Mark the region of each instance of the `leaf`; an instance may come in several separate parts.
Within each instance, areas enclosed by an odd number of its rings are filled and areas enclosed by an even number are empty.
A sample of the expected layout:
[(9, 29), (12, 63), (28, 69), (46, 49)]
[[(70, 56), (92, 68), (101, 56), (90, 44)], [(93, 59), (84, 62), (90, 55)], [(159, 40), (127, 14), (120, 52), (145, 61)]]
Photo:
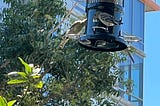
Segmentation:
[(0, 97), (0, 106), (7, 106), (7, 102), (5, 98), (1, 96)]
[(16, 73), (25, 78), (26, 78), (27, 74), (24, 72), (18, 72)]
[(42, 76), (39, 75), (35, 75), (31, 77), (34, 79), (38, 79)]
[(6, 75), (11, 76), (17, 76), (17, 72), (10, 72)]
[(46, 14), (45, 17), (46, 18), (49, 20), (52, 20), (52, 16), (48, 14)]
[(11, 72), (7, 74), (10, 76), (15, 76), (20, 75), (21, 77), (25, 77), (26, 79), (26, 75), (27, 76), (25, 72)]
[(43, 82), (41, 80), (39, 83), (34, 86), (37, 88), (42, 88), (43, 86)]
[(28, 65), (30, 64), (26, 64), (28, 63), (24, 62), (22, 58), (18, 57), (18, 58), (24, 66), (25, 68), (25, 70), (26, 74), (30, 74), (32, 72), (32, 68)]
[(6, 83), (9, 84), (18, 84), (22, 83), (27, 82), (27, 80), (23, 80), (13, 79), (15, 80), (11, 80)]
[(15, 104), (16, 100), (11, 100), (13, 101), (10, 101), (6, 104), (9, 106), (13, 106)]

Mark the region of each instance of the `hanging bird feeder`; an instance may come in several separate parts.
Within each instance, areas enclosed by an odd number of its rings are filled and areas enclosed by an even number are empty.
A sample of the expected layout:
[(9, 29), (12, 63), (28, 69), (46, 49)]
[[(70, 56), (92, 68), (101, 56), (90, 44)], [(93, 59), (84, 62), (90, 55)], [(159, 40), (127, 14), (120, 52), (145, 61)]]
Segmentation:
[(87, 0), (86, 8), (87, 16), (87, 23), (86, 28), (85, 35), (81, 36), (79, 41), (80, 45), (88, 49), (100, 51), (112, 51), (110, 52), (118, 51), (128, 48), (121, 36), (121, 30), (122, 18), (121, 16), (123, 12), (123, 0)]

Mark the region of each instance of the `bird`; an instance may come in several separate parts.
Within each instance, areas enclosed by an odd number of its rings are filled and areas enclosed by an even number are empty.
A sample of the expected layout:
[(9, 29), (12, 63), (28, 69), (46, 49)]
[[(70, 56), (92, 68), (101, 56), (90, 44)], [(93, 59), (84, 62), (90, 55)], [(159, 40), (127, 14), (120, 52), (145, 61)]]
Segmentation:
[(65, 45), (69, 40), (70, 39), (75, 39), (79, 38), (79, 36), (82, 30), (86, 24), (87, 20), (88, 19), (82, 19), (84, 20), (79, 20), (74, 22), (71, 26), (66, 32), (62, 38), (62, 40), (60, 44), (59, 45), (60, 48), (63, 49)]
[(109, 27), (110, 26), (112, 26), (122, 24), (120, 19), (120, 21), (115, 20), (115, 17), (105, 12), (97, 12), (98, 16), (98, 19), (105, 25)]

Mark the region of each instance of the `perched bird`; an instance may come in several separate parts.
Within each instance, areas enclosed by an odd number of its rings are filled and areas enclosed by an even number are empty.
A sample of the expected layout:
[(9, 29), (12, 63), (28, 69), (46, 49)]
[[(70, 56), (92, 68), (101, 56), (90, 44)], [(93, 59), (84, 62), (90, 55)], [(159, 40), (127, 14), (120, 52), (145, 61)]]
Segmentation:
[(114, 16), (111, 15), (107, 13), (101, 12), (97, 12), (98, 18), (103, 24), (109, 27), (110, 26), (118, 25), (121, 24), (121, 20), (119, 21), (115, 20)]
[(63, 49), (65, 45), (69, 40), (69, 39), (73, 38), (71, 39), (75, 39), (79, 38), (79, 36), (84, 26), (86, 25), (87, 19), (82, 19), (84, 20), (79, 20), (74, 22), (71, 26), (66, 32), (64, 36), (63, 35), (62, 40), (59, 46), (62, 50)]

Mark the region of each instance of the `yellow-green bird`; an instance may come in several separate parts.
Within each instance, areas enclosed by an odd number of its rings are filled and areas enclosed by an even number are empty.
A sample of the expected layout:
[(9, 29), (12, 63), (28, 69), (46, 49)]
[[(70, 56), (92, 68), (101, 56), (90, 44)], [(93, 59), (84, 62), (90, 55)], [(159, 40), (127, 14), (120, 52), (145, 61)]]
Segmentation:
[(65, 34), (62, 38), (62, 40), (59, 46), (62, 50), (63, 49), (65, 45), (69, 40), (69, 39), (73, 38), (71, 39), (78, 39), (81, 32), (85, 25), (86, 25), (87, 19), (82, 19), (84, 20), (79, 20), (74, 22), (71, 26), (66, 32)]

